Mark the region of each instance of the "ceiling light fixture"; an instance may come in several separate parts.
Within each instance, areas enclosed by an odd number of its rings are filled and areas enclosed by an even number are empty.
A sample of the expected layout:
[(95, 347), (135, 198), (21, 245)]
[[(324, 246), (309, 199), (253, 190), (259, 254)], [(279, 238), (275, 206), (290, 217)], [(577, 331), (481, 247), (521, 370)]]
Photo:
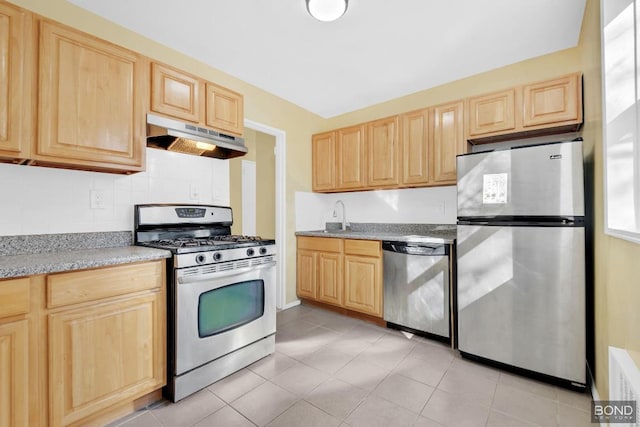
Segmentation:
[(307, 9), (311, 16), (323, 22), (330, 22), (338, 19), (346, 12), (348, 5), (348, 0), (305, 0), (306, 2)]

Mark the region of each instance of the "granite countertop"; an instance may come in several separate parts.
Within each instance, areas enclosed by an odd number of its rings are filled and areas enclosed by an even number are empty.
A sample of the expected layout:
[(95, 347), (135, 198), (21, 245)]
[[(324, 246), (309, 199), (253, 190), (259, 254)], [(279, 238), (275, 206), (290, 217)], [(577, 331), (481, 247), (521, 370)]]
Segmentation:
[[(92, 268), (104, 266), (138, 262), (169, 258), (172, 252), (164, 250), (136, 246), (132, 246), (131, 232), (118, 232), (116, 233), (85, 233), (40, 235), (34, 236), (6, 236), (0, 237), (0, 246), (4, 248), (0, 255), (0, 278), (10, 278)], [(12, 248), (10, 252), (5, 248)]]
[(456, 238), (456, 226), (449, 224), (388, 224), (366, 223), (350, 223), (350, 229), (344, 231), (340, 229), (340, 223), (328, 223), (324, 230), (299, 231), (295, 233), (298, 236), (323, 237), (356, 239), (371, 240), (381, 240), (398, 241), (422, 243), (432, 243), (453, 244)]

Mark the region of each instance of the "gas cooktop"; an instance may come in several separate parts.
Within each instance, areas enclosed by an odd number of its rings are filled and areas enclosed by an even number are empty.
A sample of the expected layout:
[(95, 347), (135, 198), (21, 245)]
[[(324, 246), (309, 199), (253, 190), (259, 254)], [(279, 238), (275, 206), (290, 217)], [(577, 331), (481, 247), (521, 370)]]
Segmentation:
[[(176, 254), (199, 252), (218, 252), (240, 248), (262, 247), (276, 244), (274, 239), (263, 239), (258, 236), (235, 235), (231, 233), (231, 228), (233, 215), (230, 207), (206, 205), (153, 204), (151, 205), (136, 205), (134, 213), (134, 229), (135, 243), (138, 245), (169, 250)], [(247, 249), (247, 257), (251, 257), (261, 253), (267, 253), (272, 251), (255, 251)]]
[(176, 253), (183, 253), (207, 251), (217, 251), (225, 249), (229, 249), (247, 247), (252, 247), (275, 244), (275, 240), (269, 239), (263, 239), (258, 236), (224, 235), (212, 236), (201, 238), (183, 238), (154, 240), (145, 242), (138, 242), (138, 244), (151, 247), (170, 250)]

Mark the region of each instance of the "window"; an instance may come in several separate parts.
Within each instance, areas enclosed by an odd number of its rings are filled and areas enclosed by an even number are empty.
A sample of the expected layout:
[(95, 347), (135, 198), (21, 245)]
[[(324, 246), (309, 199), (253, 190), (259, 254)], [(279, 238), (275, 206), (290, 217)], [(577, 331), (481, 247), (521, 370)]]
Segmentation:
[(638, 140), (640, 133), (639, 77), (640, 69), (638, 62), (639, 45), (640, 41), (637, 27), (640, 10), (635, 0), (607, 0), (602, 2), (603, 81), (604, 89), (603, 123), (605, 226), (605, 233), (640, 243), (640, 144)]
[(202, 293), (199, 297), (198, 310), (198, 325), (199, 337), (202, 338), (222, 333), (237, 328), (263, 316), (264, 312), (264, 280), (252, 280), (229, 285)]

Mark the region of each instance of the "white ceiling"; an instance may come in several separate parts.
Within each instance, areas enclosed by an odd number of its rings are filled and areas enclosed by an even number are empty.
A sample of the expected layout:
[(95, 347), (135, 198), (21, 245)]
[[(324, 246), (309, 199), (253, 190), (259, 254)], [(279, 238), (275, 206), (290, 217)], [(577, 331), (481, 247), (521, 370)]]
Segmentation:
[(320, 22), (309, 16), (303, 0), (69, 0), (76, 4), (125, 27), (219, 69), (326, 118), (355, 110), (482, 72), (577, 45), (586, 1), (580, 0), (351, 0), (346, 15), (332, 23)]

